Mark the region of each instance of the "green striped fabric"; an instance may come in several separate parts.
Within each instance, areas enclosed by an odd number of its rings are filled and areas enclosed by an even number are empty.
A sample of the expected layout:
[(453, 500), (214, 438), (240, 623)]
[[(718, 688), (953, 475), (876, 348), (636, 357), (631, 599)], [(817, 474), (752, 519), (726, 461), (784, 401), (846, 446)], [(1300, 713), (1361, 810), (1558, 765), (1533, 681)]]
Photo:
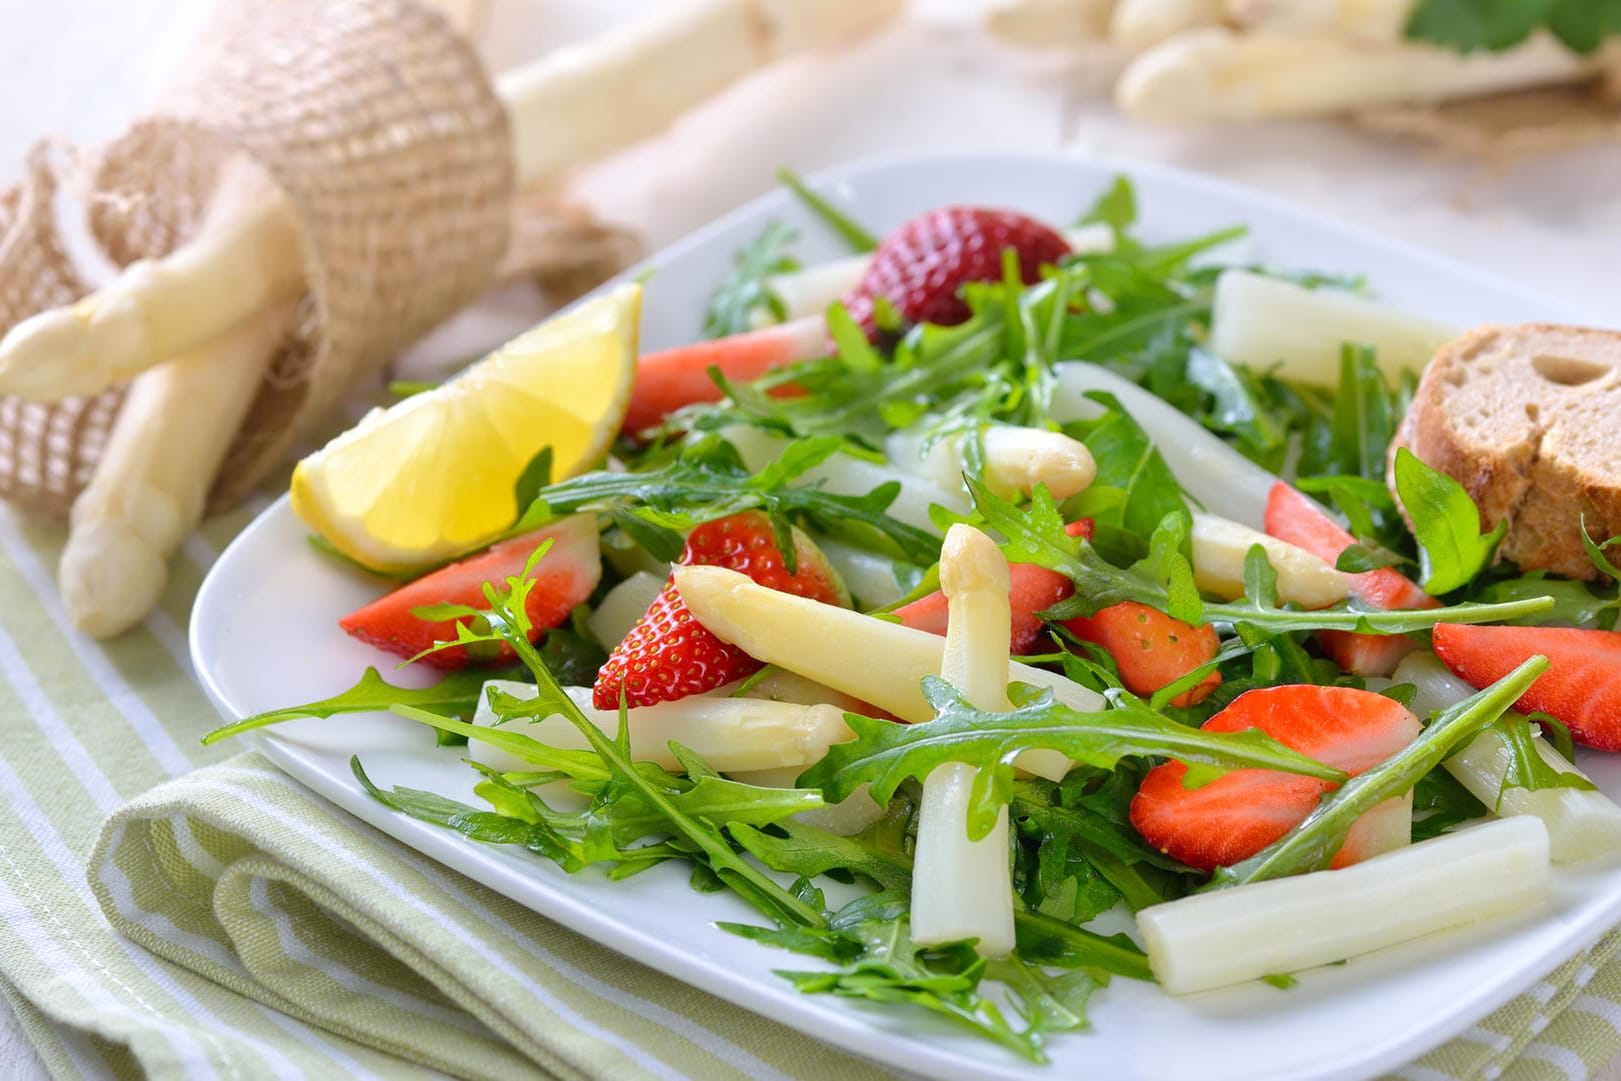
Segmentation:
[[(187, 543), (160, 607), (137, 632), (101, 646), (71, 632), (53, 587), (61, 530), (0, 511), (0, 825), (0, 985), (54, 1076), (226, 1079), (363, 1077), (804, 1079), (889, 1077), (871, 1066), (619, 956), (432, 862), (326, 804), (255, 755), (201, 747), (197, 739), (217, 721), (190, 672), (184, 631), (192, 597), (220, 547), (250, 518), (251, 508), (213, 521)], [(1621, 937), (1613, 934), (1461, 1037), (1400, 1071), (1404, 1078), (1582, 1078), (1621, 1051)]]

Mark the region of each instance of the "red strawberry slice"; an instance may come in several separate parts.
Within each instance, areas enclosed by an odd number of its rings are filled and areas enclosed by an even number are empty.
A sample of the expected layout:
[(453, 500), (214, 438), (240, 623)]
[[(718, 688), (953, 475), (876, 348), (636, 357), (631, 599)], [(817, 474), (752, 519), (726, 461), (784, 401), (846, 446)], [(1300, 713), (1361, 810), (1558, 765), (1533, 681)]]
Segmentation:
[(937, 209), (911, 219), (886, 237), (878, 246), (861, 279), (844, 299), (845, 307), (871, 338), (875, 335), (874, 298), (886, 297), (907, 322), (952, 325), (966, 321), (971, 311), (958, 294), (965, 282), (1002, 280), (1002, 251), (1011, 248), (1018, 254), (1021, 278), (1027, 285), (1037, 282), (1042, 264), (1054, 264), (1071, 250), (1066, 240), (1054, 230), (1026, 216), (1008, 211), (959, 206)]
[[(719, 401), (723, 393), (708, 374), (711, 367), (717, 368), (730, 382), (743, 383), (759, 379), (774, 369), (827, 353), (825, 322), (820, 315), (748, 332), (643, 355), (638, 360), (629, 406), (621, 429), (632, 437), (661, 423), (671, 413), (690, 404)], [(778, 388), (781, 395), (791, 392), (786, 388)]]
[[(554, 543), (536, 566), (525, 609), (533, 625), (531, 640), (563, 622), (575, 607), (588, 599), (600, 579), (601, 567), (599, 539), (593, 515), (579, 515), (561, 519), (535, 532), (495, 544), (483, 552), (444, 567), (391, 592), (340, 620), (339, 625), (353, 637), (389, 652), (409, 659), (440, 641), (455, 640), (457, 620), (426, 621), (412, 614), (415, 608), (443, 604), (465, 605), (480, 609), (485, 608), (484, 584), (502, 585), (507, 577), (518, 575), (537, 546), (549, 537)], [(445, 670), (463, 667), (469, 663), (466, 647), (455, 646), (422, 657), (420, 663)], [(508, 645), (490, 646), (490, 650), (480, 661), (509, 661), (515, 656)]]
[[(1348, 548), (1356, 543), (1355, 538), (1324, 513), (1314, 502), (1288, 484), (1280, 481), (1272, 487), (1265, 516), (1266, 533), (1295, 545), (1332, 564)], [(1403, 635), (1368, 635), (1342, 631), (1321, 631), (1317, 636), (1326, 653), (1345, 671), (1365, 676), (1388, 676), (1404, 656), (1417, 647)], [(1440, 603), (1407, 578), (1389, 567), (1350, 576), (1350, 593), (1368, 607), (1380, 610), (1436, 608)]]
[(1515, 704), (1521, 712), (1543, 712), (1566, 724), (1576, 742), (1605, 751), (1621, 751), (1621, 632), (1570, 628), (1438, 624), (1433, 631), (1434, 651), (1452, 672), (1476, 688), (1485, 688), (1534, 655), (1546, 656), (1551, 666)]
[[(1032, 653), (1041, 641), (1044, 624), (1038, 613), (1073, 594), (1073, 582), (1066, 576), (1036, 565), (1014, 563), (1009, 565), (1011, 622), (1010, 653), (1016, 656)], [(895, 610), (893, 614), (907, 627), (945, 636), (948, 624), (948, 603), (943, 593), (937, 590)], [(1067, 525), (1066, 532), (1073, 537), (1090, 537), (1093, 523), (1089, 517)]]
[[(1134, 694), (1147, 697), (1216, 657), (1220, 639), (1210, 626), (1195, 627), (1147, 605), (1125, 601), (1102, 609), (1091, 617), (1075, 617), (1061, 622), (1061, 626), (1078, 639), (1099, 645), (1114, 658), (1123, 684)], [(1198, 704), (1222, 683), (1220, 672), (1212, 672), (1193, 688), (1174, 697), (1170, 704), (1183, 707)]]
[[(757, 672), (762, 664), (733, 645), (723, 642), (696, 621), (675, 589), (673, 576), (642, 618), (613, 651), (600, 670), (593, 689), (593, 705), (600, 710), (617, 710), (622, 686), (628, 707), (635, 708), (675, 700), (710, 690)], [(689, 535), (679, 563), (715, 565), (738, 571), (769, 588), (844, 607), (850, 604), (849, 596), (836, 572), (810, 539), (796, 529), (796, 572), (788, 573), (768, 516), (761, 511), (746, 511), (697, 526)]]
[[(1247, 859), (1284, 835), (1316, 808), (1332, 783), (1271, 770), (1245, 769), (1231, 771), (1196, 789), (1183, 788), (1186, 765), (1173, 760), (1150, 769), (1130, 807), (1130, 820), (1147, 842), (1179, 861), (1206, 872)], [(1354, 776), (1390, 757), (1417, 737), (1422, 728), (1414, 715), (1394, 700), (1371, 692), (1341, 687), (1290, 685), (1247, 691), (1202, 726), (1205, 731), (1234, 732), (1257, 727), (1285, 745)], [(1368, 846), (1349, 837), (1334, 866), (1373, 854)]]

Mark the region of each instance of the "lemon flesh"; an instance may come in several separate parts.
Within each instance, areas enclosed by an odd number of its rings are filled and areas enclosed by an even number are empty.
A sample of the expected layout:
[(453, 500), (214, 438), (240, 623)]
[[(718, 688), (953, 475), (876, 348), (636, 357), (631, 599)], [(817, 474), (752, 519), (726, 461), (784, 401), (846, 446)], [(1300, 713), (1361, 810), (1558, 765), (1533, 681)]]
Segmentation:
[(292, 507), (302, 520), (346, 556), (378, 571), (406, 572), (441, 562), (495, 539), (517, 516), (513, 488), (526, 465), (546, 446), (552, 449), (552, 479), (563, 479), (588, 469), (603, 457), (622, 423), (635, 373), (641, 289), (626, 283), (526, 332), (442, 386), (370, 413), (356, 426), (297, 464), (291, 482)]

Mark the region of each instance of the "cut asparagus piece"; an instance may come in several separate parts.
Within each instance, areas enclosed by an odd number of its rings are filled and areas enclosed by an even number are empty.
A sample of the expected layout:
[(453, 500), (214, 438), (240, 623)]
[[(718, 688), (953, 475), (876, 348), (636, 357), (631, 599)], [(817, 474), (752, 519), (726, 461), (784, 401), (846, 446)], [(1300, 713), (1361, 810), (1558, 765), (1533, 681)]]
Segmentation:
[(1245, 561), (1252, 546), (1261, 545), (1277, 576), (1277, 597), (1281, 603), (1296, 603), (1307, 609), (1324, 608), (1344, 600), (1349, 593), (1349, 577), (1307, 551), (1236, 522), (1201, 512), (1194, 512), (1191, 548), (1195, 583), (1199, 589), (1231, 601), (1245, 594)]
[(1321, 871), (1201, 893), (1138, 911), (1137, 917), (1153, 974), (1168, 993), (1186, 994), (1340, 961), (1447, 929), (1517, 913), (1544, 901), (1550, 886), (1548, 833), (1539, 819), (1524, 817), (1493, 822), (1436, 838), (1335, 871)]
[(1216, 286), (1211, 331), (1211, 350), (1227, 361), (1322, 386), (1338, 386), (1342, 346), (1346, 343), (1373, 346), (1380, 369), (1394, 381), (1407, 371), (1420, 372), (1438, 347), (1457, 334), (1451, 327), (1337, 290), (1312, 290), (1288, 281), (1231, 269), (1220, 276)]
[(1183, 489), (1202, 506), (1220, 509), (1224, 516), (1255, 529), (1264, 529), (1266, 506), (1277, 477), (1244, 457), (1208, 430), (1156, 396), (1106, 369), (1084, 362), (1069, 362), (1056, 365), (1056, 388), (1050, 412), (1059, 423), (1101, 416), (1105, 409), (1084, 395), (1098, 390), (1113, 395), (1152, 440)]
[[(793, 671), (869, 703), (907, 722), (928, 721), (935, 714), (919, 688), (923, 676), (939, 673), (944, 653), (943, 637), (762, 587), (743, 574), (718, 567), (695, 565), (675, 568), (676, 587), (695, 618), (715, 635), (761, 660)], [(1009, 661), (1007, 679), (1051, 690), (1056, 700), (1079, 710), (1096, 713), (1108, 707), (1100, 695), (1056, 673)], [(1061, 780), (1069, 765), (1062, 755), (1045, 751), (1026, 751), (1015, 761), (1018, 767), (1052, 780)]]
[[(1487, 730), (1442, 763), (1448, 772), (1501, 817), (1528, 815), (1540, 819), (1549, 831), (1551, 858), (1556, 863), (1573, 863), (1602, 856), (1621, 849), (1621, 807), (1600, 791), (1563, 787), (1546, 788), (1533, 791), (1517, 787), (1502, 789), (1502, 783), (1510, 765), (1512, 749), (1496, 731)], [(1412, 708), (1421, 718), (1475, 694), (1475, 689), (1456, 676), (1432, 653), (1422, 652), (1405, 657), (1394, 673), (1394, 682), (1415, 684)], [(1537, 735), (1532, 741), (1538, 755), (1556, 772), (1587, 776)]]
[[(672, 740), (690, 748), (716, 770), (727, 773), (793, 767), (801, 770), (824, 757), (830, 745), (852, 738), (841, 711), (831, 705), (803, 705), (758, 699), (701, 695), (627, 711), (632, 757), (678, 771), (681, 767), (667, 746)], [(561, 750), (590, 750), (589, 742), (567, 718), (555, 715), (535, 722), (510, 721), (500, 726)], [(569, 687), (565, 691), (586, 718), (610, 736), (618, 729), (618, 712), (593, 709), (591, 688)], [(487, 727), (497, 720), (486, 699), (490, 687), (518, 698), (533, 698), (536, 690), (532, 684), (498, 680), (487, 683), (473, 722)], [(501, 771), (523, 771), (534, 767), (497, 747), (474, 740), (470, 745), (472, 758)]]
[(992, 36), (1015, 46), (1040, 49), (1072, 47), (1083, 42), (1103, 40), (1107, 35), (1115, 0), (1012, 0), (994, 7), (985, 16), (985, 28)]
[(1414, 0), (1226, 0), (1225, 13), (1230, 24), (1248, 33), (1281, 33), (1301, 35), (1319, 32), (1333, 32), (1371, 43), (1387, 43), (1400, 40), (1414, 7)]
[(1168, 123), (1193, 123), (1326, 115), (1362, 106), (1403, 102), (1430, 102), (1584, 79), (1594, 73), (1597, 62), (1574, 54), (1544, 33), (1509, 51), (1460, 54), (1407, 41), (1374, 46), (1328, 33), (1306, 36), (1275, 34), (1238, 35), (1213, 26), (1180, 34), (1134, 59), (1116, 85), (1116, 102), (1124, 112), (1139, 119)]
[(816, 534), (814, 540), (842, 579), (860, 607), (870, 609), (890, 606), (906, 594), (896, 576), (896, 561), (891, 558), (842, 541)]
[(587, 625), (599, 643), (607, 650), (612, 650), (647, 612), (666, 584), (667, 576), (662, 578), (645, 571), (637, 571), (610, 589), (587, 620)]
[[(1011, 952), (1015, 943), (1007, 807), (1001, 807), (991, 830), (983, 838), (969, 839), (968, 818), (975, 767), (950, 761), (933, 769), (924, 780), (918, 823), (911, 896), (911, 937), (918, 945), (931, 946), (972, 938), (980, 955), (999, 958)], [(1007, 644), (1011, 619), (1009, 566), (995, 542), (975, 528), (957, 523), (946, 534), (940, 565), (941, 588), (948, 602), (948, 621), (940, 673), (972, 706), (991, 712), (1007, 712)]]

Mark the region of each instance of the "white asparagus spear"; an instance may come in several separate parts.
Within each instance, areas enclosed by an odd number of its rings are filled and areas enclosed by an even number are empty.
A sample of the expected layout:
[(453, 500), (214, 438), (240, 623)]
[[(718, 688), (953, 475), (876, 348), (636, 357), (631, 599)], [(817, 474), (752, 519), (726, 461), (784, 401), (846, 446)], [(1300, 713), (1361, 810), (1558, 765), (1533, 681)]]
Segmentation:
[(1151, 393), (1097, 365), (1081, 362), (1069, 362), (1056, 365), (1056, 389), (1051, 408), (1052, 418), (1060, 423), (1102, 415), (1103, 407), (1083, 396), (1090, 391), (1105, 391), (1115, 396), (1121, 405), (1148, 434), (1183, 489), (1203, 506), (1217, 508), (1227, 517), (1252, 528), (1262, 529), (1269, 495), (1278, 478), (1239, 453), (1220, 438)]
[[(990, 832), (978, 840), (969, 840), (967, 824), (975, 767), (949, 761), (933, 769), (924, 780), (919, 813), (911, 897), (911, 936), (915, 943), (927, 946), (974, 938), (979, 955), (1000, 958), (1013, 951), (1015, 937), (1011, 890), (1008, 811), (1003, 805)], [(940, 564), (941, 587), (948, 604), (948, 625), (940, 674), (973, 706), (993, 713), (1011, 709), (1006, 694), (1010, 613), (1008, 563), (993, 540), (971, 526), (955, 524), (946, 532)]]
[(1279, 34), (1238, 35), (1216, 27), (1182, 33), (1136, 58), (1116, 83), (1116, 102), (1123, 111), (1138, 119), (1169, 123), (1254, 120), (1331, 114), (1362, 106), (1402, 102), (1422, 103), (1583, 79), (1595, 71), (1597, 62), (1577, 56), (1545, 34), (1507, 52), (1463, 54), (1406, 42), (1372, 45), (1329, 34), (1294, 36)]
[(1256, 544), (1262, 546), (1277, 576), (1276, 585), (1279, 602), (1296, 603), (1307, 609), (1323, 608), (1344, 600), (1349, 593), (1350, 578), (1316, 556), (1296, 546), (1230, 520), (1201, 512), (1194, 512), (1190, 554), (1197, 588), (1231, 601), (1245, 595), (1244, 571), (1248, 553)]
[(1550, 887), (1547, 831), (1537, 819), (1519, 818), (1489, 823), (1387, 853), (1341, 870), (1316, 872), (1202, 893), (1143, 909), (1136, 914), (1151, 968), (1163, 989), (1173, 994), (1186, 994), (1340, 961), (1448, 929), (1513, 914), (1543, 902)]
[[(726, 773), (790, 767), (804, 768), (822, 759), (831, 745), (852, 738), (841, 711), (832, 705), (805, 705), (752, 698), (712, 697), (705, 694), (627, 711), (632, 755), (638, 760), (654, 762), (667, 769), (681, 768), (667, 746), (673, 740), (693, 750), (715, 769)], [(590, 750), (584, 737), (568, 719), (555, 715), (539, 721), (504, 722), (501, 729), (529, 736), (554, 748)], [(564, 688), (585, 717), (609, 735), (617, 730), (619, 712), (593, 709), (591, 688)], [(535, 767), (494, 745), (471, 741), (472, 758), (501, 771), (524, 771)], [(519, 698), (532, 698), (536, 692), (534, 685), (516, 681), (491, 681), (488, 685)], [(495, 723), (496, 717), (482, 694), (473, 723), (487, 726)]]
[[(760, 660), (783, 667), (869, 703), (907, 722), (930, 720), (935, 714), (919, 688), (923, 676), (940, 672), (945, 640), (940, 636), (760, 586), (745, 575), (719, 567), (694, 565), (674, 568), (676, 587), (695, 618), (714, 634)], [(1032, 666), (1009, 661), (1007, 682), (1020, 682), (1050, 690), (1057, 701), (1083, 712), (1099, 712), (1107, 707), (1101, 696), (1064, 677)], [(1031, 750), (1018, 756), (1017, 767), (1052, 780), (1062, 780), (1069, 766), (1058, 752)]]
[(1370, 42), (1390, 42), (1400, 39), (1414, 6), (1414, 0), (1226, 0), (1224, 11), (1227, 21), (1236, 28), (1248, 33), (1273, 33), (1304, 34), (1322, 31), (1336, 32)]
[[(1055, 500), (1063, 501), (1089, 487), (1096, 474), (1096, 462), (1084, 444), (1058, 431), (1011, 425), (989, 425), (982, 432), (984, 463), (983, 479), (992, 492), (1003, 498), (1031, 494), (1037, 485), (1045, 485)], [(886, 456), (900, 468), (912, 471), (949, 491), (967, 491), (963, 481), (965, 435), (956, 435), (935, 441), (926, 454), (922, 453), (923, 438), (910, 429), (893, 433), (886, 441)]]
[[(1496, 806), (1498, 816), (1530, 815), (1543, 820), (1549, 834), (1554, 863), (1572, 863), (1603, 856), (1621, 848), (1621, 807), (1600, 791), (1560, 787), (1532, 791), (1522, 788), (1501, 789), (1512, 753), (1505, 739), (1488, 729), (1443, 763), (1448, 772), (1489, 808)], [(1412, 653), (1394, 670), (1393, 682), (1415, 684), (1412, 710), (1421, 717), (1450, 706), (1475, 693), (1475, 689), (1453, 674), (1433, 653)], [(1539, 756), (1556, 772), (1586, 775), (1537, 735), (1532, 742)]]
[[(511, 119), (514, 157), (521, 186), (553, 179), (573, 167), (658, 132), (687, 109), (751, 71), (795, 51), (817, 47), (878, 26), (898, 12), (900, 0), (693, 0), (676, 4), (503, 76), (497, 87)], [(40, 313), (16, 325), (0, 342), (0, 392), (45, 401), (103, 390), (169, 358), (198, 348), (271, 304), (298, 296), (306, 289), (301, 248), (291, 209), (280, 193), (272, 193), (243, 209), (209, 241), (193, 243), (164, 258), (132, 264), (113, 284), (67, 307)]]
[(1373, 346), (1380, 369), (1392, 379), (1421, 370), (1439, 346), (1457, 335), (1455, 328), (1338, 290), (1312, 290), (1288, 281), (1240, 270), (1223, 271), (1216, 284), (1210, 330), (1210, 351), (1229, 362), (1262, 370), (1275, 370), (1282, 377), (1334, 388), (1339, 383), (1341, 348), (1347, 342)]
[(992, 36), (1015, 46), (1038, 49), (1073, 46), (1085, 41), (1101, 40), (1106, 37), (1115, 0), (1012, 0), (993, 7), (985, 15), (985, 28)]
[(1219, 25), (1222, 18), (1222, 0), (1118, 0), (1111, 17), (1109, 36), (1113, 42), (1129, 50), (1138, 51), (1147, 49), (1192, 29)]

